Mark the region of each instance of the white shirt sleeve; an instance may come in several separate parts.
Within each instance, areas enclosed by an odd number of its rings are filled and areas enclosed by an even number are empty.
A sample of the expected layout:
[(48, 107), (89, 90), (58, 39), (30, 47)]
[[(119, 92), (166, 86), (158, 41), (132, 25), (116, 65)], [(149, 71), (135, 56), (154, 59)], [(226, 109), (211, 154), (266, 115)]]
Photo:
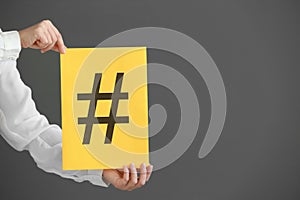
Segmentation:
[(108, 185), (102, 178), (102, 170), (62, 170), (62, 155), (61, 132), (61, 128), (56, 125), (50, 125), (47, 119), (37, 111), (35, 104), (31, 96), (31, 89), (24, 84), (16, 67), (17, 63), (16, 60), (18, 57), (21, 49), (18, 31), (2, 32), (0, 28), (0, 133), (5, 140), (14, 148), (19, 151), (28, 150), (39, 168), (40, 168), (47, 172), (54, 173), (66, 178), (70, 178), (78, 182), (81, 182), (86, 180), (95, 185), (107, 187)]
[(18, 58), (21, 48), (19, 36), (18, 32), (16, 31), (2, 32), (0, 28), (0, 61), (9, 59), (11, 60), (15, 60)]

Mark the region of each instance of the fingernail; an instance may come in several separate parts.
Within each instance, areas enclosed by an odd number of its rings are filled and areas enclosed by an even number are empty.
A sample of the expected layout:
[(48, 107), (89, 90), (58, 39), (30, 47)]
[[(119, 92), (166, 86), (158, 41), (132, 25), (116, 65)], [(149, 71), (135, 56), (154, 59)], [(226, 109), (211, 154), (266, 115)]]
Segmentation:
[(132, 168), (136, 167), (135, 166), (134, 163), (131, 163), (130, 166)]
[(142, 168), (145, 169), (146, 169), (146, 164), (144, 163), (142, 163)]

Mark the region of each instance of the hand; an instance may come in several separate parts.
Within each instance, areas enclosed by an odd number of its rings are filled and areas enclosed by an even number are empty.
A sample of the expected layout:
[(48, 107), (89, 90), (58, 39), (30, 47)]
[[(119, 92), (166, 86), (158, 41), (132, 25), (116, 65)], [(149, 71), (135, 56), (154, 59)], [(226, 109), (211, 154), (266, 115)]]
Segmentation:
[(144, 163), (140, 165), (140, 171), (139, 169), (140, 175), (138, 179), (137, 170), (134, 165), (135, 164), (130, 164), (130, 167), (124, 166), (123, 170), (109, 169), (107, 169), (103, 170), (103, 174), (102, 175), (106, 181), (107, 181), (113, 185), (117, 188), (121, 190), (126, 190), (130, 191), (141, 187), (148, 181), (151, 175), (153, 169), (153, 165), (146, 166)]
[(44, 53), (50, 50), (53, 50), (61, 53), (65, 53), (66, 46), (65, 48), (65, 46), (61, 35), (54, 25), (48, 20), (44, 20), (37, 24), (20, 31), (19, 32), (21, 43), (22, 48), (28, 48), (40, 49), (42, 53)]

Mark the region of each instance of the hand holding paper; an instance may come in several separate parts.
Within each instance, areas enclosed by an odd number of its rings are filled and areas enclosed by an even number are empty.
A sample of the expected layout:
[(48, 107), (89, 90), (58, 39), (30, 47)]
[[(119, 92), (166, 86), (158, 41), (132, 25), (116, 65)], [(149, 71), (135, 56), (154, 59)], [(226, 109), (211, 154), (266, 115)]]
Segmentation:
[(140, 169), (139, 171), (140, 175), (138, 178), (138, 174), (137, 170), (133, 164), (130, 164), (130, 167), (124, 166), (123, 170), (107, 169), (103, 171), (103, 176), (105, 180), (112, 184), (117, 188), (121, 190), (126, 190), (130, 191), (134, 189), (136, 189), (143, 186), (149, 179), (151, 175), (153, 168), (152, 164), (147, 166), (144, 163), (140, 165)]
[(20, 31), (19, 32), (21, 43), (22, 48), (28, 48), (40, 49), (42, 53), (44, 53), (50, 50), (53, 50), (61, 53), (65, 53), (66, 48), (65, 46), (61, 35), (54, 25), (53, 25), (51, 21), (47, 20), (44, 20), (34, 25)]

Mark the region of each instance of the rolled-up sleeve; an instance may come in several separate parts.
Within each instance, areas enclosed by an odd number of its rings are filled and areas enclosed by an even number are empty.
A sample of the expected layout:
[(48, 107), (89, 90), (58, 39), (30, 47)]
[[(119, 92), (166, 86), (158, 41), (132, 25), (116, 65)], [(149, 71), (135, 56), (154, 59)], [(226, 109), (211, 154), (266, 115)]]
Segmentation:
[(95, 185), (106, 187), (109, 185), (102, 179), (102, 170), (80, 170), (72, 171), (62, 170), (62, 155), (61, 132), (61, 128), (56, 125), (50, 125), (46, 117), (40, 114), (37, 110), (31, 94), (31, 89), (24, 84), (16, 67), (17, 63), (16, 60), (18, 57), (21, 49), (18, 31), (2, 32), (0, 28), (0, 115), (0, 133), (5, 140), (14, 148), (19, 151), (28, 150), (38, 167), (47, 172), (58, 174), (62, 177), (72, 179), (78, 182), (88, 181)]

